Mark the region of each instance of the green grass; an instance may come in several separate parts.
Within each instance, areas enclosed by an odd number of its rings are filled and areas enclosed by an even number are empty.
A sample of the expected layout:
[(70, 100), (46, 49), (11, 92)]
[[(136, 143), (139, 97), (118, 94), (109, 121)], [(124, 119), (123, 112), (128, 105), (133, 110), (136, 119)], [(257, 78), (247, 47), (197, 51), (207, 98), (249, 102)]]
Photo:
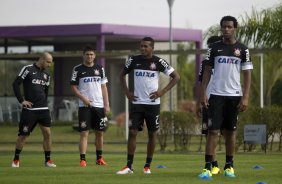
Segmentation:
[[(262, 152), (254, 153), (239, 153), (235, 155), (235, 166), (236, 178), (226, 178), (221, 175), (213, 176), (213, 180), (207, 181), (199, 180), (198, 175), (204, 165), (204, 154), (197, 152), (197, 146), (193, 147), (194, 151), (183, 153), (179, 153), (173, 152), (173, 145), (170, 145), (168, 151), (164, 153), (159, 152), (157, 148), (151, 168), (152, 175), (144, 175), (142, 169), (145, 161), (146, 141), (146, 133), (141, 133), (138, 137), (138, 141), (134, 164), (134, 174), (130, 175), (116, 175), (115, 173), (123, 167), (126, 163), (126, 147), (124, 135), (117, 133), (116, 127), (111, 127), (105, 134), (104, 156), (109, 165), (108, 167), (95, 166), (95, 155), (93, 143), (94, 135), (89, 136), (89, 143), (87, 155), (88, 166), (85, 168), (79, 168), (79, 161), (78, 144), (79, 134), (72, 130), (71, 126), (55, 126), (52, 128), (53, 138), (53, 149), (52, 158), (57, 165), (57, 168), (45, 168), (43, 164), (44, 158), (41, 141), (42, 137), (38, 127), (29, 138), (22, 152), (21, 157), (20, 168), (10, 168), (13, 156), (17, 131), (17, 127), (13, 126), (0, 126), (0, 184), (23, 184), (27, 183), (44, 184), (72, 184), (81, 183), (101, 184), (105, 183), (122, 184), (155, 184), (159, 183), (164, 184), (178, 184), (189, 183), (193, 184), (212, 183), (226, 183), (231, 184), (235, 183), (246, 184), (255, 184), (260, 181), (264, 181), (268, 184), (273, 183), (281, 183), (281, 175), (282, 153), (270, 152), (266, 154)], [(224, 153), (219, 153), (218, 159), (221, 169), (224, 163), (225, 157)], [(260, 165), (264, 169), (256, 170), (252, 169), (255, 165)], [(167, 167), (163, 169), (156, 168), (157, 165), (163, 165)]]
[[(36, 183), (40, 184), (49, 183), (67, 184), (84, 183), (96, 183), (101, 184), (106, 183), (137, 184), (141, 183), (154, 184), (159, 183), (166, 184), (191, 183), (195, 184), (208, 182), (211, 183), (227, 183), (254, 184), (260, 181), (268, 183), (281, 183), (281, 155), (277, 154), (242, 154), (236, 155), (236, 165), (235, 170), (237, 178), (227, 178), (221, 175), (216, 176), (210, 181), (206, 181), (200, 180), (197, 176), (201, 170), (203, 165), (203, 155), (189, 154), (166, 154), (156, 153), (152, 166), (151, 165), (152, 175), (144, 175), (142, 169), (146, 155), (140, 153), (136, 154), (134, 165), (134, 174), (130, 175), (116, 175), (115, 173), (125, 165), (125, 154), (111, 154), (105, 153), (105, 156), (110, 166), (106, 167), (96, 166), (94, 153), (88, 153), (88, 166), (85, 168), (79, 168), (79, 157), (78, 153), (54, 153), (53, 158), (56, 162), (58, 168), (47, 168), (43, 167), (43, 154), (39, 153), (23, 153), (21, 159), (21, 168), (10, 168), (12, 152), (6, 155), (1, 154), (0, 171), (0, 183), (6, 184), (19, 183)], [(261, 165), (264, 169), (256, 170), (252, 169), (256, 165)], [(221, 166), (224, 159), (224, 155), (219, 155)], [(167, 167), (163, 169), (156, 168), (157, 165), (163, 165)]]

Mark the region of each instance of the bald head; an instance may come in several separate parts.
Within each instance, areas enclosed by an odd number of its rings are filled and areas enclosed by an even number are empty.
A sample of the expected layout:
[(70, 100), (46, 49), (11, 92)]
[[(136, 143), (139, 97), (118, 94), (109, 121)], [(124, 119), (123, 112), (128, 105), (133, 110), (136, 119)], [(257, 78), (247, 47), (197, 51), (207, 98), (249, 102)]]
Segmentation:
[(44, 53), (40, 54), (39, 60), (38, 60), (36, 64), (37, 64), (38, 67), (42, 69), (46, 69), (50, 67), (53, 62), (53, 58), (51, 54), (47, 52), (42, 52)]
[(48, 59), (46, 60), (53, 58), (51, 54), (47, 52), (44, 52), (40, 54), (40, 59), (46, 59), (44, 60)]

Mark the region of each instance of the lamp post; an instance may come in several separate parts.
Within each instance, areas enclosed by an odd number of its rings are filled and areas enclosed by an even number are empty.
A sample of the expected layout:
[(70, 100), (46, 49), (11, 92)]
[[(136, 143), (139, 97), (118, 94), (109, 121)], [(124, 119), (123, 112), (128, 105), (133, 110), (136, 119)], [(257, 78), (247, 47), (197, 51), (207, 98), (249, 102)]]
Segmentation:
[(260, 55), (259, 53), (260, 59), (260, 107), (263, 108), (264, 106), (264, 101), (263, 86), (263, 82), (264, 78), (263, 77), (264, 73), (262, 72), (264, 72), (263, 63), (264, 62), (263, 57), (263, 53), (261, 53)]
[[(169, 57), (169, 64), (172, 65), (172, 54), (171, 56), (172, 44), (173, 40), (172, 33), (172, 8), (174, 1), (175, 0), (167, 0), (169, 7), (169, 48), (170, 52)], [(170, 90), (169, 95), (170, 93), (170, 98), (169, 103), (170, 101), (170, 110), (171, 112), (173, 108), (172, 107), (172, 90)]]

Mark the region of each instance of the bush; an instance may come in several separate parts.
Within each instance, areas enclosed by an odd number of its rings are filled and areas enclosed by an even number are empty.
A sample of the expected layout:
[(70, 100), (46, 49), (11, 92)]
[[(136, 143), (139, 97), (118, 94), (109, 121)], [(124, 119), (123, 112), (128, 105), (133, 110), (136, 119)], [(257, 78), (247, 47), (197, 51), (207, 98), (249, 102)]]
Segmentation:
[(194, 113), (184, 112), (171, 112), (163, 111), (165, 112), (161, 112), (160, 121), (160, 125), (161, 123), (160, 129), (158, 132), (158, 139), (161, 149), (161, 151), (165, 151), (167, 145), (167, 141), (169, 137), (172, 137), (174, 142), (175, 150), (179, 150), (184, 151), (188, 150), (190, 142), (192, 135), (195, 135), (197, 127), (198, 121), (198, 119), (196, 118)]
[[(262, 108), (258, 107), (250, 107), (246, 112), (242, 113), (239, 114), (238, 124), (237, 129), (237, 145), (236, 147), (238, 151), (238, 147), (244, 143), (243, 137), (244, 131), (244, 125), (249, 124), (266, 124), (267, 130), (267, 141), (270, 141), (270, 148), (268, 148), (271, 152), (273, 144), (275, 135), (278, 135), (280, 139), (279, 140), (279, 151), (281, 151), (281, 145), (282, 123), (282, 119), (281, 121), (282, 113), (282, 108), (277, 106), (270, 106)], [(248, 150), (251, 151), (255, 148), (255, 145), (248, 145)], [(261, 145), (263, 150), (265, 145)]]
[[(168, 140), (173, 140), (175, 151), (189, 151), (190, 141), (192, 136), (198, 134), (199, 122), (194, 113), (184, 112), (171, 112), (165, 111), (161, 112), (160, 121), (160, 128), (157, 135), (158, 141), (160, 145), (161, 151), (165, 151), (167, 146)], [(261, 150), (265, 150), (265, 148), (271, 151), (273, 150), (274, 137), (279, 137), (279, 144), (278, 151), (281, 151), (282, 147), (282, 107), (276, 106), (271, 106), (263, 108), (257, 107), (249, 107), (246, 112), (240, 113), (239, 114), (237, 126), (237, 130), (236, 151), (244, 144), (244, 126), (248, 124), (266, 124), (267, 130), (267, 141), (269, 141), (269, 144), (265, 145), (261, 145)], [(253, 151), (257, 146), (253, 144), (247, 144), (247, 151)], [(266, 148), (267, 145), (269, 145), (269, 148)]]

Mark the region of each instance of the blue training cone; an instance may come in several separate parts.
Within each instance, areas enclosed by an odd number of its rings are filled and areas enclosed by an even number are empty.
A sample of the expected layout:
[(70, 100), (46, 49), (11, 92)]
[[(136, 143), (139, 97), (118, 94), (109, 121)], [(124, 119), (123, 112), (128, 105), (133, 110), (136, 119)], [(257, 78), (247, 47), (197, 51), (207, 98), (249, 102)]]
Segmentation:
[(267, 184), (265, 182), (261, 181), (259, 182), (255, 183), (257, 184)]
[(257, 165), (252, 168), (254, 169), (262, 169), (264, 167)]
[(160, 165), (156, 166), (156, 168), (165, 168), (167, 167), (163, 165)]

